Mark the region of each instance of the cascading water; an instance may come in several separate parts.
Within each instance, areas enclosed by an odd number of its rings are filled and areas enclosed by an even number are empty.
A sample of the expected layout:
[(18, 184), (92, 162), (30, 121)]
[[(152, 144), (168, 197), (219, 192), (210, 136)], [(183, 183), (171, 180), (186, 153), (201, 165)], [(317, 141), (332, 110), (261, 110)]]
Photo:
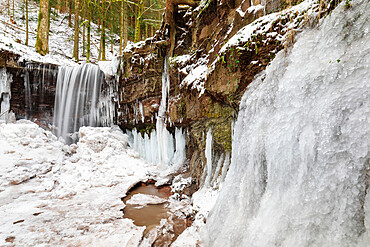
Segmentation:
[(266, 70), (256, 78), (246, 91), (241, 102), (239, 115), (234, 129), (232, 162), (224, 184), (216, 203), (209, 216), (203, 234), (205, 245), (211, 246), (370, 246), (370, 191), (369, 187), (370, 87), (370, 2), (366, 0), (351, 1), (352, 7), (347, 9), (341, 4), (319, 24), (319, 28), (306, 31), (299, 36), (298, 40), (288, 55), (280, 52)]
[(112, 111), (105, 109), (110, 104), (104, 104), (99, 101), (101, 94), (101, 86), (104, 79), (104, 73), (100, 70), (98, 66), (90, 64), (84, 64), (84, 65), (73, 67), (61, 67), (59, 68), (55, 101), (53, 122), (55, 127), (55, 133), (57, 136), (61, 136), (68, 141), (70, 141), (71, 135), (79, 130), (80, 126), (101, 126), (103, 121), (104, 125), (112, 124), (106, 118), (102, 118), (101, 110), (98, 106), (104, 106), (104, 113)]
[[(25, 95), (25, 99), (26, 119), (35, 118), (40, 114), (45, 115), (49, 111), (45, 109), (50, 103), (51, 93), (54, 90), (57, 77), (57, 71), (56, 66), (48, 64), (41, 64), (27, 63), (24, 69), (24, 79)], [(46, 115), (48, 116), (43, 116), (43, 118), (52, 120), (50, 114)]]

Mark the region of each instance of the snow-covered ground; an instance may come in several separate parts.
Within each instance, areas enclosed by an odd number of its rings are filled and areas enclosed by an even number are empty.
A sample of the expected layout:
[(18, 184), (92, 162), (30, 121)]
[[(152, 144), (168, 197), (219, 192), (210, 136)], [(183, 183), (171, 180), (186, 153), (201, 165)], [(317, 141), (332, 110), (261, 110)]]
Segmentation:
[[(68, 13), (60, 13), (56, 10), (52, 8), (50, 20), (49, 49), (49, 54), (43, 57), (35, 51), (36, 36), (37, 30), (37, 24), (39, 5), (34, 1), (29, 1), (29, 42), (27, 47), (25, 44), (26, 34), (25, 32), (26, 26), (24, 1), (18, 0), (14, 0), (14, 18), (12, 18), (12, 1), (10, 1), (10, 12), (8, 15), (7, 0), (0, 0), (0, 49), (8, 50), (20, 55), (25, 59), (40, 62), (64, 65), (74, 65), (75, 63), (71, 60), (73, 51), (73, 42), (74, 28), (68, 26)], [(91, 51), (91, 62), (97, 62), (99, 53), (98, 50), (100, 39), (98, 26), (92, 22)], [(114, 56), (118, 54), (119, 42), (113, 46), (113, 54), (111, 53), (110, 36), (107, 38), (106, 51), (106, 60), (112, 60)], [(85, 62), (86, 58), (82, 56), (82, 29), (81, 27), (80, 38), (80, 60)], [(114, 34), (114, 40), (119, 40), (118, 36)], [(109, 29), (106, 34), (110, 34)], [(73, 17), (72, 24), (73, 26)]]
[(48, 131), (42, 129), (32, 122), (25, 120), (21, 120), (16, 123), (10, 124), (0, 123), (0, 246), (79, 246), (137, 246), (141, 238), (145, 227), (136, 227), (130, 219), (123, 219), (121, 210), (124, 205), (120, 199), (132, 185), (141, 180), (152, 178), (158, 171), (157, 166), (150, 164), (139, 158), (137, 152), (127, 147), (127, 136), (118, 129), (112, 128), (100, 128), (84, 127), (80, 129), (80, 141), (70, 146), (65, 145)]
[[(154, 179), (160, 184), (167, 183), (169, 175), (179, 168), (172, 167), (165, 169), (139, 158), (139, 154), (128, 146), (128, 137), (117, 127), (107, 128), (81, 127), (79, 133), (80, 139), (77, 144), (65, 145), (62, 139), (58, 139), (50, 132), (27, 120), (20, 120), (14, 123), (0, 122), (0, 246), (150, 246), (150, 240), (142, 238), (145, 227), (137, 227), (131, 219), (124, 218), (121, 210), (124, 206), (121, 199), (136, 182)], [(186, 216), (195, 215), (195, 220), (192, 226), (186, 229), (171, 246), (195, 246), (201, 244), (199, 231), (204, 225), (205, 220), (217, 197), (219, 191), (207, 186), (194, 194), (192, 199), (178, 194), (183, 188), (191, 183), (191, 178), (184, 178), (180, 174), (173, 179), (172, 190), (174, 195), (170, 197), (168, 207), (171, 212), (184, 220)], [(164, 203), (163, 199), (147, 195), (139, 194), (126, 203), (144, 205), (149, 204)], [(167, 222), (165, 220), (156, 228), (160, 231)]]

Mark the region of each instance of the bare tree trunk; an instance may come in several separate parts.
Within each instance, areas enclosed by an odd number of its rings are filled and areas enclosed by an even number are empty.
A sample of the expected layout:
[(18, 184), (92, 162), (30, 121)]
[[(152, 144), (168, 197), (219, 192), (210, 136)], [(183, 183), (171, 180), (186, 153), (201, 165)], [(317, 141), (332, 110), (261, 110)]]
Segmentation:
[(127, 46), (128, 40), (128, 11), (127, 4), (125, 1), (124, 6), (125, 10), (124, 14), (125, 13), (123, 21), (123, 26), (124, 30), (123, 37), (123, 49)]
[(26, 36), (25, 45), (27, 45), (28, 47), (29, 33), (29, 25), (28, 21), (29, 23), (28, 12), (28, 0), (25, 0), (25, 6), (26, 12), (25, 16), (26, 20)]
[(61, 0), (57, 0), (57, 3), (56, 8), (60, 14), (61, 12)]
[[(124, 37), (125, 27), (125, 20), (127, 13), (126, 15), (125, 2), (124, 0), (121, 0), (121, 7), (120, 24), (120, 42), (119, 51), (119, 55), (122, 55), (122, 50), (124, 45), (123, 45), (126, 40)], [(127, 33), (127, 30), (126, 31)]]
[(104, 61), (106, 60), (106, 54), (105, 49), (106, 37), (105, 30), (106, 20), (105, 22), (106, 15), (105, 4), (105, 0), (102, 0), (102, 11), (103, 9), (102, 18), (102, 22), (101, 40), (101, 60)]
[(113, 19), (113, 15), (111, 15), (110, 26), (110, 34), (111, 52), (113, 56), (114, 48), (113, 50), (114, 46), (114, 35), (113, 28), (114, 28), (113, 24), (114, 20)]
[[(82, 32), (83, 34), (83, 38), (82, 36), (83, 40), (82, 42), (83, 46), (83, 52), (82, 56), (85, 57), (86, 57), (86, 37), (85, 39), (86, 35), (86, 27), (84, 23), (83, 28), (83, 32)], [(84, 21), (84, 18), (83, 19)]]
[(49, 10), (49, 0), (40, 0), (40, 6), (38, 20), (38, 24), (36, 42), (36, 46), (35, 44), (36, 51), (42, 55), (46, 55), (49, 51), (48, 45), (49, 31), (49, 17), (50, 19)]
[(68, 2), (68, 14), (69, 12), (68, 19), (68, 26), (71, 27), (72, 27), (72, 0), (67, 0)]
[(137, 16), (135, 32), (135, 37), (134, 42), (137, 42), (141, 40), (141, 31), (142, 17), (144, 5), (144, 1), (142, 0), (140, 0)]
[(87, 44), (86, 48), (87, 52), (86, 57), (86, 62), (89, 63), (90, 61), (90, 39), (91, 19), (91, 5), (89, 1), (87, 4), (87, 20), (88, 18), (87, 27)]
[(75, 14), (74, 33), (74, 42), (73, 57), (78, 63), (79, 59), (79, 10), (80, 4), (79, 0), (75, 0)]

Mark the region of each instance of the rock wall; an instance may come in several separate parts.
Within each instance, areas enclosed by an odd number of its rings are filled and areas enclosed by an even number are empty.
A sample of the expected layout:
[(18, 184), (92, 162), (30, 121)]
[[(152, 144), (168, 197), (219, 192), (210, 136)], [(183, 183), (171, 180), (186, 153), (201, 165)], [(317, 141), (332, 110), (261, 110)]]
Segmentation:
[[(190, 165), (190, 170), (195, 183), (200, 186), (206, 161), (205, 154), (205, 138), (207, 130), (212, 128), (213, 136), (213, 152), (216, 157), (231, 151), (232, 124), (238, 112), (240, 99), (246, 88), (257, 74), (266, 68), (277, 52), (283, 49), (287, 51), (295, 39), (295, 34), (304, 27), (313, 25), (330, 11), (337, 2), (319, 1), (309, 7), (301, 6), (295, 9), (287, 8), (302, 2), (298, 0), (289, 1), (285, 0), (229, 0), (223, 1), (209, 0), (200, 2), (197, 8), (178, 7), (175, 18), (176, 26), (176, 38), (174, 55), (170, 60), (170, 94), (167, 113), (168, 123), (167, 128), (171, 131), (174, 126), (184, 126), (187, 131), (187, 155)], [(161, 80), (164, 58), (169, 52), (166, 24), (162, 27), (153, 38), (136, 44), (125, 50), (120, 71), (119, 92), (118, 124), (124, 129), (136, 128), (143, 132), (149, 132), (154, 128), (161, 97)], [(282, 13), (263, 18), (251, 25), (248, 40), (239, 35), (243, 27), (266, 15), (283, 10)], [(238, 34), (240, 38), (231, 42)]]
[(41, 63), (24, 61), (19, 55), (11, 53), (8, 51), (0, 50), (0, 63), (1, 67), (5, 68), (7, 73), (12, 76), (11, 87), (10, 110), (14, 112), (17, 119), (26, 118), (37, 122), (42, 125), (47, 126), (52, 123), (54, 103), (55, 94), (55, 90), (57, 79), (58, 66), (51, 64), (45, 64)]

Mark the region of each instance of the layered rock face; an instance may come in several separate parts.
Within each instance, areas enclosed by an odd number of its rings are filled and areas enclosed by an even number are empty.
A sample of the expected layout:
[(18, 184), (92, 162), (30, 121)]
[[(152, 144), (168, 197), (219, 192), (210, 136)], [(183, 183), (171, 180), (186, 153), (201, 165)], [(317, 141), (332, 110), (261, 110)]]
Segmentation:
[[(213, 155), (217, 158), (231, 151), (232, 124), (238, 112), (240, 99), (248, 85), (258, 73), (265, 69), (278, 51), (288, 48), (295, 40), (294, 35), (305, 26), (314, 24), (334, 7), (336, 3), (317, 2), (316, 4), (301, 5), (297, 8), (286, 8), (302, 1), (270, 0), (272, 1), (247, 0), (243, 1), (235, 0), (222, 1), (210, 0), (200, 2), (197, 8), (180, 6), (176, 8), (174, 20), (176, 25), (174, 55), (170, 59), (170, 89), (167, 112), (167, 128), (173, 131), (173, 127), (184, 126), (187, 131), (187, 157), (190, 162), (190, 169), (193, 177), (198, 185), (202, 183), (203, 170), (206, 163), (205, 152), (207, 130), (211, 128), (213, 136)], [(165, 22), (153, 38), (126, 48), (122, 61), (119, 83), (119, 92), (118, 125), (125, 129), (137, 128), (142, 132), (149, 133), (154, 127), (161, 99), (161, 84), (164, 59), (170, 52), (170, 47), (167, 26)]]
[(19, 55), (0, 50), (1, 59), (0, 63), (7, 75), (11, 90), (10, 105), (10, 110), (14, 112), (17, 119), (26, 118), (32, 120), (37, 120), (41, 125), (46, 125), (52, 123), (56, 84), (57, 80), (58, 66), (51, 64), (47, 64), (32, 62), (27, 62), (21, 59)]

